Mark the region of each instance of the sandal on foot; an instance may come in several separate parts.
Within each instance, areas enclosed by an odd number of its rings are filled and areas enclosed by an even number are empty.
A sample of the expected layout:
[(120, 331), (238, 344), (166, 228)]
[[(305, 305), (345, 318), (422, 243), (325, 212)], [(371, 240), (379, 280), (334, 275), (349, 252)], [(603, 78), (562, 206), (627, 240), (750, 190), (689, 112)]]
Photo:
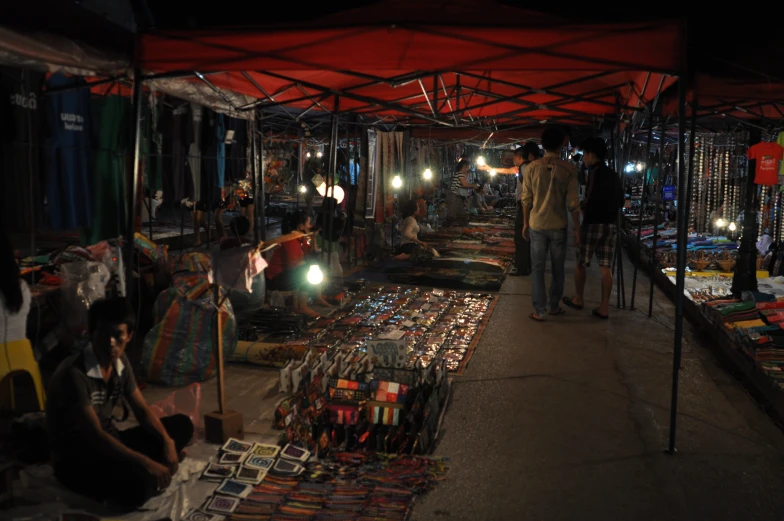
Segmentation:
[(559, 308), (556, 309), (548, 312), (548, 315), (555, 316), (562, 315), (566, 314), (566, 311), (564, 309), (559, 307)]
[(610, 317), (608, 315), (604, 315), (600, 313), (598, 308), (596, 308), (592, 310), (592, 315), (595, 317), (605, 320), (606, 320)]
[(530, 315), (529, 313), (529, 318), (535, 321), (540, 322), (545, 322), (545, 319), (544, 319), (540, 317), (535, 313), (531, 313)]
[(562, 299), (562, 303), (569, 307), (570, 307), (577, 310), (582, 310), (584, 307), (584, 305), (579, 305), (573, 302), (573, 297), (563, 297)]

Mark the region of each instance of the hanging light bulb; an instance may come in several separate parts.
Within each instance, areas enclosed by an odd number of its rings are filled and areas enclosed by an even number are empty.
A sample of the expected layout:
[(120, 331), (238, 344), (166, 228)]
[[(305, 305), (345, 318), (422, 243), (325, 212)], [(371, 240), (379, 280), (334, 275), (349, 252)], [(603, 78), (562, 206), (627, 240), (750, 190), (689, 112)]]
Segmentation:
[(715, 223), (718, 228), (722, 228), (725, 226), (725, 222), (722, 218), (718, 218)]
[(479, 166), (484, 166), (485, 164), (485, 159), (483, 156), (479, 156), (476, 161), (476, 164)]
[(642, 172), (644, 168), (644, 164), (642, 162), (638, 162), (636, 165), (636, 168), (637, 172)]
[(335, 186), (330, 189), (329, 194), (330, 196), (335, 198), (337, 203), (338, 204), (342, 203), (345, 197), (345, 193), (341, 186)]
[(635, 169), (635, 168), (634, 164), (630, 163), (626, 165), (625, 170), (626, 173), (630, 173), (634, 171)]
[(311, 157), (311, 153), (309, 152), (307, 152), (306, 155), (307, 158), (310, 158)]
[(392, 184), (393, 188), (398, 189), (402, 187), (402, 180), (399, 175), (397, 175), (392, 179)]
[(426, 168), (423, 174), (424, 179), (428, 180), (432, 179), (432, 172), (430, 168)]
[(729, 230), (733, 232), (736, 231), (737, 227), (736, 223), (735, 222), (731, 222), (729, 225)]
[(318, 157), (316, 158), (320, 158), (324, 155), (323, 154), (320, 150), (319, 152), (317, 152), (316, 156)]
[(307, 192), (307, 187), (305, 185), (301, 185), (303, 186), (300, 186), (299, 191), (304, 194), (305, 193)]
[(311, 265), (307, 274), (307, 279), (310, 284), (315, 285), (321, 284), (324, 278), (323, 274), (319, 266), (315, 264)]
[(322, 182), (317, 188), (317, 193), (323, 197), (326, 195), (326, 183), (324, 183)]
[(497, 174), (496, 170), (495, 169), (491, 169), (489, 173), (490, 176), (493, 177)]

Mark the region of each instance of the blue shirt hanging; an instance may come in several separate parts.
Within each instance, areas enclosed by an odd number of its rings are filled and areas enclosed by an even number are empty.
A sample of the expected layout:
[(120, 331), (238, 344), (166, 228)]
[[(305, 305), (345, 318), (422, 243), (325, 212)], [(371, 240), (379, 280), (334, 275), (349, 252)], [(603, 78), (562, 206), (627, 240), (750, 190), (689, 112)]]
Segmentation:
[(48, 210), (51, 227), (55, 230), (82, 228), (88, 228), (92, 225), (93, 213), (93, 199), (89, 173), (91, 160), (90, 101), (90, 92), (83, 79), (57, 73), (52, 75), (46, 82), (47, 89), (82, 85), (82, 88), (53, 93), (46, 97), (47, 120), (50, 134), (47, 143), (48, 167), (47, 196)]

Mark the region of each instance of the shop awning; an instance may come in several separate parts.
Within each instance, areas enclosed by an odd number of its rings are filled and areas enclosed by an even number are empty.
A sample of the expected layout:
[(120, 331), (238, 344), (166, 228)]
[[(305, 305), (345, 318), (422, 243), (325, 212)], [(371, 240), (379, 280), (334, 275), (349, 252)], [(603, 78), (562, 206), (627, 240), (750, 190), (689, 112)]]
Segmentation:
[(346, 11), (295, 26), (270, 26), (247, 29), (157, 32), (143, 36), (138, 55), (139, 64), (147, 71), (195, 78), (194, 72), (211, 85), (260, 99), (262, 108), (283, 104), (330, 113), (336, 96), (340, 97), (339, 110), (414, 124), (454, 127), (471, 126), (481, 127), (549, 122), (591, 125), (602, 115), (641, 108), (640, 98), (650, 102), (660, 84), (664, 89), (683, 68), (683, 27), (671, 21), (606, 25), (578, 25), (534, 12), (476, 0), (440, 1), (389, 0), (366, 7)]

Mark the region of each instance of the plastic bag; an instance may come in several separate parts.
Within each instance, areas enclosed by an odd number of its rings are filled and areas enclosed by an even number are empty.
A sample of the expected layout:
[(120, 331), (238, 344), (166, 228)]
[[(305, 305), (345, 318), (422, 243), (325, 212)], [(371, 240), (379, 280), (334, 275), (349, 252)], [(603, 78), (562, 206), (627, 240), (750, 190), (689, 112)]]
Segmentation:
[(165, 399), (150, 406), (151, 410), (156, 417), (161, 418), (177, 414), (184, 414), (190, 418), (194, 427), (194, 432), (198, 432), (201, 426), (201, 405), (202, 395), (200, 383), (194, 383), (186, 387), (173, 392)]

